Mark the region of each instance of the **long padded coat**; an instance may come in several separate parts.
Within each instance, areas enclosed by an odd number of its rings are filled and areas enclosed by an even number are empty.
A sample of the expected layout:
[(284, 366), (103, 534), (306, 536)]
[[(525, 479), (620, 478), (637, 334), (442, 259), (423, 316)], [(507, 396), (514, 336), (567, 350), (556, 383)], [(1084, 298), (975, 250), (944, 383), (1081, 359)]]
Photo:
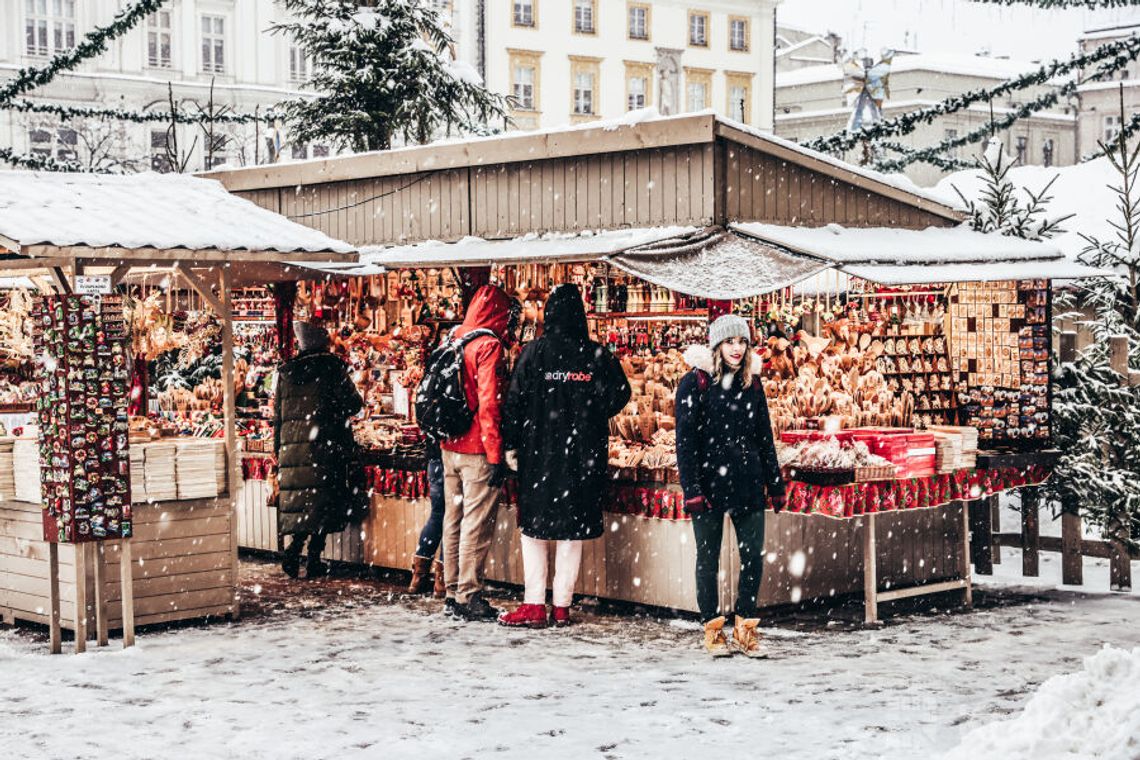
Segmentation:
[(527, 346), (518, 360), (508, 392), (504, 416), (508, 447), (517, 450), (519, 471), (519, 524), (523, 535), (544, 540), (582, 540), (601, 536), (604, 526), (601, 506), (607, 483), (609, 419), (627, 404), (632, 392), (619, 362), (606, 348), (589, 339), (583, 303), (577, 287), (565, 284), (554, 289), (545, 307), (545, 334)]
[(278, 520), (280, 534), (340, 532), (349, 524), (353, 507), (359, 500), (351, 494), (350, 469), (355, 458), (356, 446), (348, 420), (362, 408), (363, 404), (343, 360), (324, 350), (302, 353), (280, 366), (275, 399), (275, 449), (278, 462), (280, 493)]
[(768, 495), (784, 495), (785, 489), (777, 459), (766, 397), (759, 377), (746, 389), (737, 375), (728, 374), (724, 383), (712, 379), (712, 354), (706, 347), (698, 346), (685, 351), (685, 359), (694, 368), (681, 379), (676, 392), (676, 443), (679, 473), (685, 499), (704, 496), (714, 510), (742, 512), (765, 508)]

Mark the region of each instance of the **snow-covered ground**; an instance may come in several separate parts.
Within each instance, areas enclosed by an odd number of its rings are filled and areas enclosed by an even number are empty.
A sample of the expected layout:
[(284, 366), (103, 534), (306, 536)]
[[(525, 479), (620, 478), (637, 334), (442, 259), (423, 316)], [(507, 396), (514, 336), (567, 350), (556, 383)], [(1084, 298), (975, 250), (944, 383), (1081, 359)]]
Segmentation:
[[(101, 649), (84, 656), (49, 657), (39, 631), (0, 629), (0, 746), (5, 757), (38, 759), (83, 757), (148, 758), (181, 754), (215, 758), (527, 757), (578, 758), (700, 757), (710, 752), (786, 758), (928, 757), (951, 751), (968, 735), (972, 747), (994, 746), (970, 731), (998, 720), (1021, 720), (1012, 733), (1031, 734), (1034, 717), (1020, 718), (1037, 686), (1055, 676), (1074, 673), (1105, 644), (1124, 650), (1137, 646), (1140, 597), (1050, 589), (1013, 588), (1006, 580), (980, 587), (974, 612), (941, 609), (897, 612), (882, 627), (865, 628), (857, 623), (858, 607), (779, 617), (765, 630), (775, 657), (769, 661), (708, 660), (699, 649), (696, 624), (590, 607), (579, 626), (526, 633), (486, 624), (458, 624), (442, 616), (437, 601), (405, 598), (384, 582), (354, 578), (290, 584), (270, 565), (251, 562), (243, 573), (252, 612), (240, 623), (144, 632), (133, 650)], [(1048, 704), (1073, 690), (1054, 688)], [(974, 751), (972, 757), (1018, 757)], [(1031, 715), (1054, 715), (1038, 707)]]

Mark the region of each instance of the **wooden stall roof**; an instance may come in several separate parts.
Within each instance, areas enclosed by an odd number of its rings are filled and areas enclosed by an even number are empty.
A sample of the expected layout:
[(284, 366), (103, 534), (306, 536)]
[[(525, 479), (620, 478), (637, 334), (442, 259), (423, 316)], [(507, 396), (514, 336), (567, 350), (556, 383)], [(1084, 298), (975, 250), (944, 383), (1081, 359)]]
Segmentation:
[(835, 223), (853, 227), (901, 227), (915, 229), (959, 224), (964, 214), (907, 182), (857, 167), (709, 113), (671, 117), (630, 119), (536, 132), (520, 132), (318, 160), (206, 173), (230, 190), (288, 218), (357, 245), (404, 245), (428, 240), (457, 241), (468, 236), (495, 239), (537, 234), (670, 226), (705, 226), (752, 221), (812, 227)]

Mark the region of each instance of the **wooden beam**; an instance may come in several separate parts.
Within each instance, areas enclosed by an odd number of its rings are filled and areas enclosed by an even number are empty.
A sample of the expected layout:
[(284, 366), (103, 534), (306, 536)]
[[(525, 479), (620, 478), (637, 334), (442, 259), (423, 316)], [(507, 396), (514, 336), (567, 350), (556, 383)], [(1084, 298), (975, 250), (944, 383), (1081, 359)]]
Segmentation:
[(85, 653), (88, 635), (87, 610), (87, 589), (86, 572), (89, 543), (75, 543), (74, 547), (75, 559), (74, 650), (76, 654)]
[(1083, 559), (1081, 543), (1081, 520), (1078, 514), (1067, 510), (1061, 514), (1061, 522), (1062, 534), (1061, 538), (1062, 570), (1062, 583), (1066, 585), (1083, 585)]
[(1023, 487), (1021, 491), (1022, 547), (1022, 574), (1027, 577), (1037, 577), (1039, 573), (1039, 550), (1040, 538), (1039, 523), (1040, 493), (1038, 487)]
[(238, 577), (238, 526), (239, 512), (237, 498), (240, 475), (240, 467), (236, 426), (236, 397), (234, 383), (234, 344), (231, 284), (231, 275), (228, 267), (221, 267), (219, 271), (220, 301), (218, 315), (222, 323), (222, 340), (223, 362), (222, 374), (223, 390), (224, 430), (227, 470), (227, 495), (230, 512), (230, 534), (233, 574), (232, 603), (233, 609), (231, 615), (233, 620), (240, 620), (240, 585)]
[[(175, 271), (184, 278), (190, 285), (211, 307), (215, 314), (221, 318), (224, 306), (224, 288), (223, 291), (223, 300), (219, 300), (213, 293), (209, 285), (202, 280), (189, 269), (186, 265), (179, 263), (174, 266)], [(225, 272), (225, 267), (220, 271)]]
[(48, 545), (49, 553), (49, 605), (50, 609), (49, 630), (50, 654), (58, 654), (62, 653), (61, 632), (61, 611), (59, 565), (59, 544), (51, 541)]
[[(962, 510), (962, 528), (963, 532), (961, 549), (962, 563), (962, 569), (961, 580), (963, 584), (964, 596), (964, 605), (968, 608), (973, 608), (972, 583), (972, 573), (969, 555), (970, 545), (970, 534), (969, 525), (970, 517), (967, 502), (959, 502)], [(990, 543), (987, 536), (987, 546)]]
[(61, 294), (68, 294), (72, 293), (72, 287), (67, 273), (60, 267), (53, 267), (50, 271), (54, 283), (56, 287)]
[(135, 642), (135, 613), (133, 591), (133, 566), (131, 537), (120, 540), (120, 558), (121, 616), (123, 640), (123, 649), (133, 646)]
[(114, 268), (111, 273), (111, 284), (112, 288), (117, 287), (125, 276), (129, 273), (132, 268), (131, 265), (124, 264)]
[(984, 499), (983, 503), (989, 505), (991, 516), (991, 541), (994, 545), (994, 549), (991, 553), (991, 558), (993, 565), (1001, 564), (1002, 559), (1001, 552), (1001, 546), (994, 541), (993, 536), (1001, 531), (1001, 517), (1000, 494), (993, 494)]
[(966, 528), (969, 534), (969, 561), (973, 563), (975, 569), (979, 574), (992, 575), (993, 571), (993, 552), (991, 511), (988, 500), (975, 500), (965, 503), (964, 507), (968, 513)]
[(1118, 335), (1109, 337), (1110, 366), (1126, 383), (1129, 379), (1128, 356), (1128, 336)]
[(106, 582), (105, 574), (106, 570), (105, 546), (103, 540), (94, 544), (94, 598), (97, 646), (108, 646), (108, 612), (105, 586)]
[(316, 252), (292, 252), (204, 249), (197, 250), (183, 249), (161, 249), (150, 247), (130, 249), (116, 247), (58, 246), (37, 245), (25, 248), (24, 253), (32, 266), (43, 266), (35, 257), (71, 260), (80, 258), (104, 265), (116, 265), (128, 262), (139, 264), (153, 263), (159, 266), (168, 266), (177, 262), (212, 263), (298, 263), (311, 262), (356, 263), (359, 259), (358, 253)]
[(862, 519), (864, 564), (864, 583), (865, 623), (870, 624), (878, 622), (878, 606), (877, 571), (876, 564), (877, 558), (875, 513), (864, 514)]
[(896, 590), (885, 591), (878, 594), (879, 602), (886, 602), (911, 597), (931, 594), (960, 589), (969, 589), (969, 579), (963, 578), (943, 582), (931, 583)]

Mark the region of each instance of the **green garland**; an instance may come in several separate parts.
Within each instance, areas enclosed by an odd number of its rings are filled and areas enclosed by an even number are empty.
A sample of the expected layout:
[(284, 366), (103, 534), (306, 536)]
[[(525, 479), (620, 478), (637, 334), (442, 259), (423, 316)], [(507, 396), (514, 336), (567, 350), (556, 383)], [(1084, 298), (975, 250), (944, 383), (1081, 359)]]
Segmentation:
[(144, 18), (162, 6), (167, 0), (139, 0), (134, 5), (117, 13), (112, 22), (104, 27), (96, 27), (75, 47), (57, 54), (43, 67), (20, 68), (14, 78), (0, 87), (0, 104), (7, 104), (14, 98), (53, 80), (58, 73), (74, 69), (77, 65), (106, 51), (109, 42), (120, 37), (133, 28)]
[(75, 160), (61, 161), (50, 155), (40, 156), (16, 153), (9, 148), (0, 147), (0, 161), (4, 161), (16, 168), (37, 171), (64, 172), (85, 172), (90, 170)]
[(1051, 61), (1034, 71), (991, 88), (973, 90), (947, 99), (930, 107), (906, 113), (890, 120), (879, 122), (859, 132), (844, 130), (828, 137), (819, 138), (804, 144), (808, 148), (829, 153), (843, 153), (864, 141), (908, 134), (921, 125), (932, 123), (937, 117), (957, 112), (979, 102), (989, 102), (998, 97), (1036, 85), (1043, 85), (1056, 76), (1085, 68), (1095, 63), (1107, 62), (1108, 70), (1114, 70), (1134, 59), (1140, 52), (1140, 37), (1132, 37), (1103, 45), (1087, 54), (1071, 57), (1066, 61)]
[(261, 115), (232, 113), (215, 115), (211, 118), (208, 113), (190, 114), (180, 111), (140, 111), (115, 108), (80, 106), (64, 106), (53, 103), (38, 103), (26, 100), (20, 100), (0, 105), (0, 110), (8, 110), (18, 112), (51, 114), (63, 120), (75, 118), (108, 118), (137, 123), (168, 123), (172, 121), (182, 124), (197, 124), (205, 122), (247, 124), (257, 122), (272, 123), (277, 117), (271, 112)]
[(970, 0), (975, 3), (992, 4), (999, 4), (1008, 6), (1017, 5), (1031, 5), (1039, 8), (1050, 9), (1085, 8), (1090, 10), (1136, 6), (1140, 6), (1140, 0)]
[(881, 141), (875, 143), (876, 147), (884, 148), (900, 154), (898, 158), (879, 160), (872, 165), (878, 171), (886, 173), (896, 172), (914, 163), (926, 163), (948, 172), (958, 171), (964, 169), (974, 168), (975, 164), (971, 161), (948, 156), (936, 149), (940, 146), (917, 150), (893, 141)]
[[(1121, 132), (1126, 142), (1140, 129), (1140, 113), (1134, 113), (1126, 124), (1122, 126)], [(1111, 144), (1102, 147), (1096, 151), (1081, 158), (1082, 163), (1096, 159), (1118, 149), (1119, 145), (1119, 137), (1113, 139)]]

